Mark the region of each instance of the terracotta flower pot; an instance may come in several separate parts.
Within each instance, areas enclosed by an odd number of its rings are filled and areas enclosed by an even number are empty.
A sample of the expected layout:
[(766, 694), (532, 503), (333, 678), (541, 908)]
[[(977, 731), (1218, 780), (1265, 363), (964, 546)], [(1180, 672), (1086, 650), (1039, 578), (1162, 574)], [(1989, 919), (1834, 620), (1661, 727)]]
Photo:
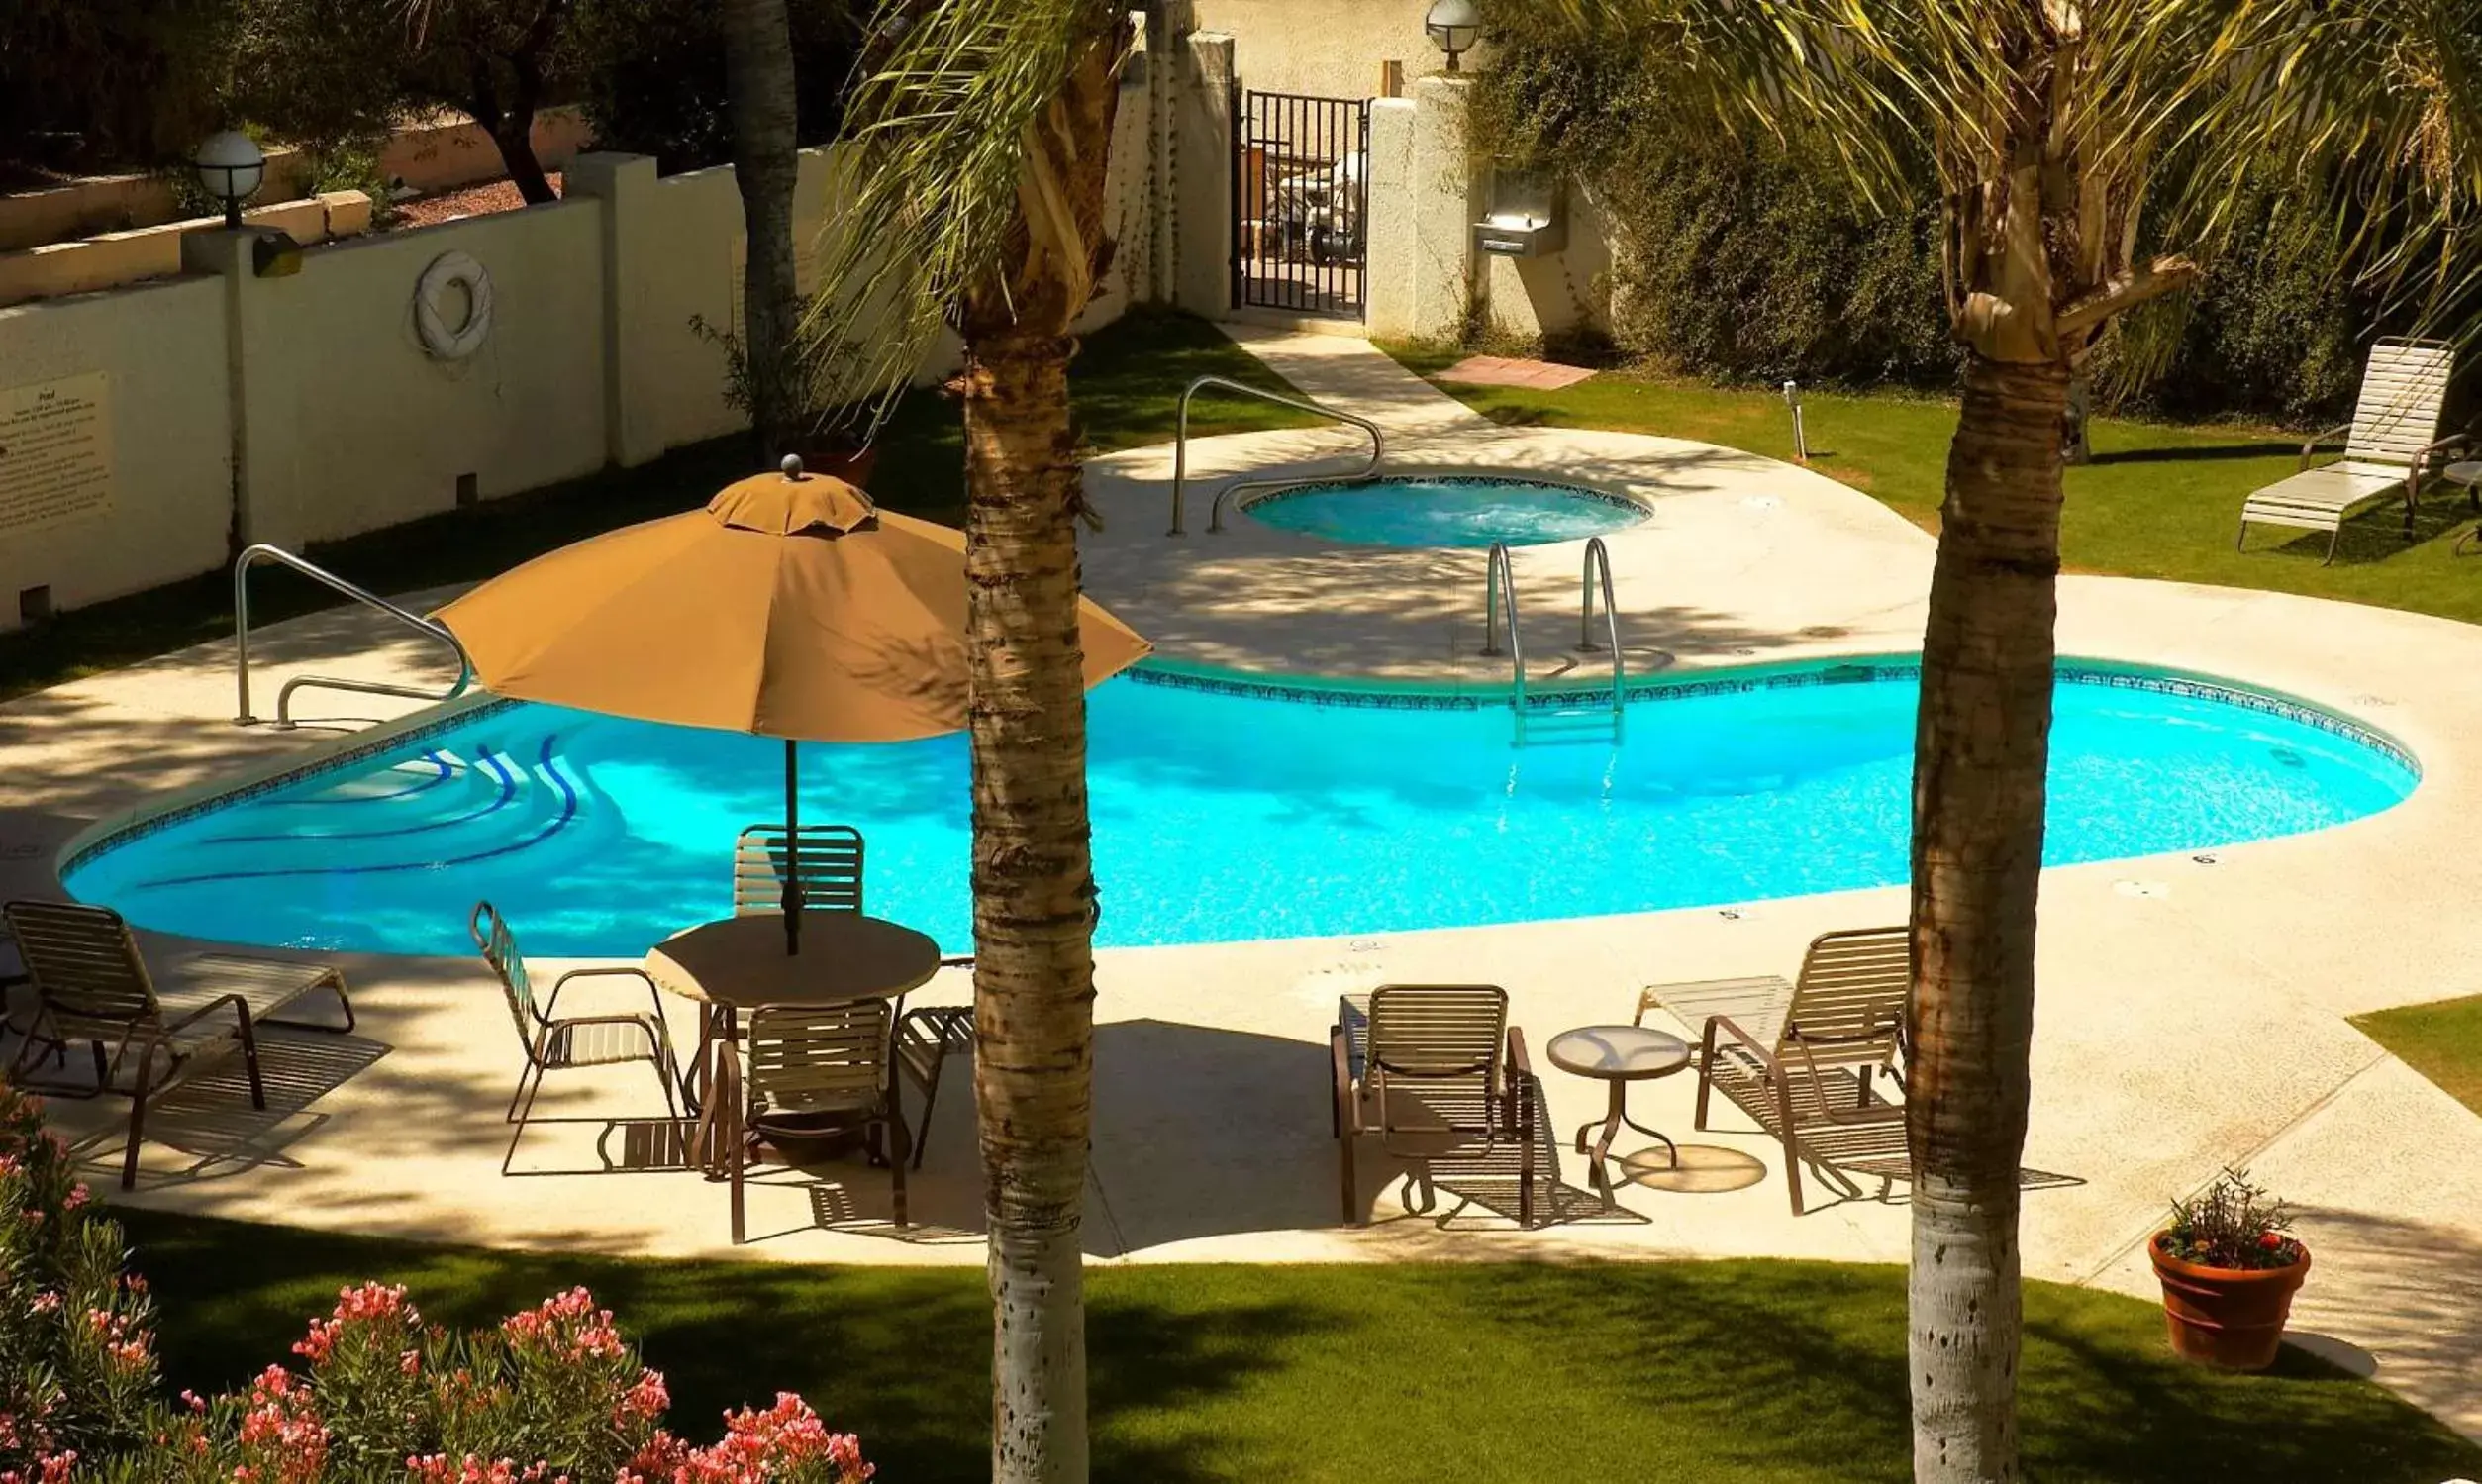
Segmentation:
[(849, 442), (835, 436), (809, 436), (796, 441), (793, 450), (802, 458), (806, 472), (842, 479), (866, 490), (878, 458), (878, 448), (874, 445), (856, 448)]
[(2167, 1232), (2158, 1232), (2148, 1242), (2148, 1253), (2161, 1285), (2171, 1344), (2181, 1357), (2231, 1370), (2259, 1371), (2275, 1362), (2293, 1297), (2305, 1280), (2311, 1265), (2310, 1251), (2302, 1247), (2299, 1262), (2269, 1269), (2230, 1269), (2196, 1264), (2168, 1254), (2163, 1245)]

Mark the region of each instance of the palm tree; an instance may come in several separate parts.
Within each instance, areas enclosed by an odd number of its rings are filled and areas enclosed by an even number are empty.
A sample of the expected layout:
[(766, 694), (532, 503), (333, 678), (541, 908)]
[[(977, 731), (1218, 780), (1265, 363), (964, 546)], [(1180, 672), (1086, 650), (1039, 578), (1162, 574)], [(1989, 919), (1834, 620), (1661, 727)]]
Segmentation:
[(797, 328), (800, 314), (793, 216), (799, 169), (796, 83), (787, 0), (722, 0), (719, 17), (725, 45), (728, 104), (737, 184), (744, 206), (745, 247), (741, 342), (754, 439), (763, 457), (784, 452), (797, 417)]
[(1094, 885), (1091, 869), (1075, 522), (1084, 509), (1066, 387), (1072, 328), (1110, 258), (1104, 200), (1120, 65), (1131, 45), (1127, 8), (1115, 0), (885, 0), (877, 27), (882, 52), (853, 97), (846, 132), (860, 155), (846, 214), (871, 229), (846, 235), (822, 276), (839, 290), (816, 310), (821, 338), (859, 346), (865, 382), (892, 391), (903, 388), (944, 323), (963, 337), (966, 445), (977, 1091), (994, 1312), (992, 1478), (1000, 1484), (1072, 1484), (1088, 1475), (1080, 1226), (1091, 1118)]
[(2027, 1124), (2062, 495), (2062, 433), (2072, 382), (2115, 318), (2191, 283), (2233, 219), (2249, 158), (2297, 160), (2305, 181), (2341, 189), (2336, 223), (2380, 221), (2405, 244), (2373, 271), (2406, 272), (2477, 185), (2472, 84), (2482, 0), (1516, 0), (1501, 23), (1557, 14), (1620, 32), (1614, 41), (1656, 49), (1675, 83), (1670, 96), (1705, 120), (1785, 140), (1876, 204), (1907, 207), (1926, 165), (1945, 201), (1949, 312), (1967, 356), (1924, 642), (1912, 858), (1914, 978), (1908, 1120), (1914, 1162), (1911, 1375), (1918, 1481), (1999, 1481), (2018, 1477), (2014, 1394), (2020, 1336), (2019, 1164)]

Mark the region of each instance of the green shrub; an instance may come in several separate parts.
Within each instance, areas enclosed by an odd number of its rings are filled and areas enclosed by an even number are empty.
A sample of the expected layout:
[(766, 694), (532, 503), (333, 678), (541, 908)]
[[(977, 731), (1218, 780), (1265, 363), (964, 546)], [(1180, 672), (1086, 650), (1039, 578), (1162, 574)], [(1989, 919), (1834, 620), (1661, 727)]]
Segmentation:
[[(1540, 27), (1500, 30), (1476, 115), (1483, 148), (1556, 167), (1580, 183), (1615, 229), (1611, 335), (1622, 347), (1691, 373), (1726, 381), (1797, 379), (1853, 385), (1952, 386), (1962, 355), (1950, 337), (1942, 283), (1936, 183), (1926, 161), (1912, 211), (1882, 214), (1850, 198), (1832, 163), (1802, 160), (1761, 140), (1734, 140), (1677, 107), (1657, 66), (1659, 41), (1634, 47), (1583, 43)], [(2301, 423), (2333, 421), (2349, 408), (2367, 343), (2379, 330), (2370, 301), (2353, 293), (2324, 224), (2270, 182), (2198, 289), (2105, 341), (2094, 369), (2106, 403), (2188, 418), (2250, 415)]]
[(0, 160), (22, 159), (56, 168), (79, 170), (131, 169), (182, 159), (220, 123), (217, 91), (225, 46), (236, 8), (233, 0), (0, 0)]

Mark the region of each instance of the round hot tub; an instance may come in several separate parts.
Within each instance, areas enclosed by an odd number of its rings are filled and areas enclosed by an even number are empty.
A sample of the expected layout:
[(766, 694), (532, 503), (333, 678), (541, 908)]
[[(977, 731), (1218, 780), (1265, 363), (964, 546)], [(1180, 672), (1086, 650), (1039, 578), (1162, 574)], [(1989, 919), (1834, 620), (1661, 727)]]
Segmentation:
[(1262, 525), (1349, 544), (1407, 547), (1486, 548), (1498, 542), (1516, 547), (1578, 540), (1636, 527), (1647, 518), (1646, 508), (1627, 498), (1571, 485), (1488, 475), (1448, 475), (1297, 485), (1246, 501), (1241, 509)]

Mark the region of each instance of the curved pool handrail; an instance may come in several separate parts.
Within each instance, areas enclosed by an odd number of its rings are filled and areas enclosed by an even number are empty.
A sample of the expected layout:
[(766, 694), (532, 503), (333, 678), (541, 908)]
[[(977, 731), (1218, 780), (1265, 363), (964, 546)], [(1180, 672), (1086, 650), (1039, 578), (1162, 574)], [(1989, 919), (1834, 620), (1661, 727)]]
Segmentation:
[(1605, 647), (1594, 641), (1592, 624), (1598, 574), (1612, 669), (1612, 709), (1616, 739), (1625, 725), (1625, 662), (1617, 625), (1617, 613), (1610, 556), (1602, 537), (1589, 538), (1584, 554), (1581, 587), (1580, 637), (1576, 652), (1590, 655)]
[(1480, 654), (1495, 657), (1501, 652), (1496, 645), (1504, 612), (1512, 665), (1511, 697), (1517, 742), (1523, 744), (1528, 704), (1526, 670), (1513, 582), (1513, 559), (1507, 543), (1495, 541), (1489, 549), (1486, 571), (1486, 612), (1484, 643)]
[[(1369, 434), (1373, 445), (1369, 460), (1359, 472), (1345, 477), (1363, 479), (1374, 477), (1384, 458), (1384, 433), (1374, 421), (1310, 401), (1282, 395), (1222, 376), (1201, 375), (1188, 384), (1180, 398), (1177, 412), (1175, 465), (1172, 493), (1172, 517), (1168, 536), (1185, 536), (1186, 445), (1191, 402), (1200, 389), (1214, 386), (1360, 428)], [(1210, 534), (1222, 532), (1222, 515), (1227, 499), (1243, 488), (1274, 487), (1300, 482), (1296, 477), (1276, 481), (1239, 480), (1220, 491), (1211, 508)]]
[(472, 681), (473, 666), (464, 646), (446, 626), (405, 609), (283, 548), (259, 543), (245, 549), (234, 564), (238, 705), (237, 722), (248, 726), (257, 721), (251, 710), (249, 675), (249, 621), (248, 573), (257, 562), (270, 561), (286, 566), (449, 647), (458, 662), (458, 677), (447, 691), (439, 693), (382, 682), (307, 675), (292, 677), (279, 690), (276, 723), (290, 730), (289, 700), (298, 688), (318, 688), (436, 701), (450, 700), (464, 693)]

